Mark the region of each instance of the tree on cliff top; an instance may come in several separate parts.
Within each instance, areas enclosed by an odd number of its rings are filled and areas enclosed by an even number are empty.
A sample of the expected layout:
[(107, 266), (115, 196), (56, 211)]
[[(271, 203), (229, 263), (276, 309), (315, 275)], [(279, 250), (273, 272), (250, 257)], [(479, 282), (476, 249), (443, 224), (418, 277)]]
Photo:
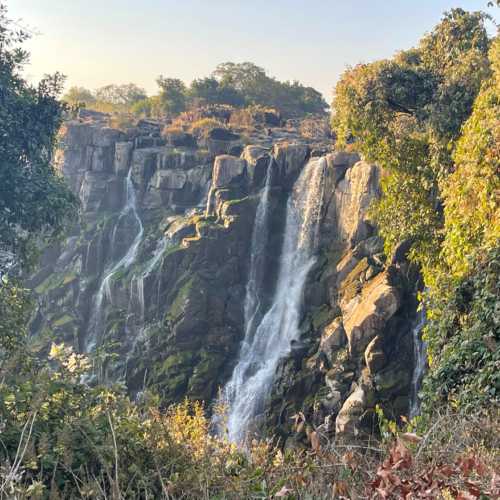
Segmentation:
[(253, 104), (275, 108), (281, 112), (284, 117), (302, 116), (306, 114), (324, 114), (328, 106), (320, 93), (311, 87), (305, 87), (297, 81), (291, 82), (287, 81), (283, 82), (269, 76), (264, 69), (250, 62), (238, 63), (227, 62), (218, 65), (212, 76), (223, 86), (227, 88), (233, 88), (242, 95), (247, 106)]
[(173, 78), (167, 78), (160, 75), (156, 82), (160, 88), (160, 101), (165, 112), (172, 114), (178, 114), (186, 109), (187, 93), (187, 89), (182, 80)]
[(387, 174), (383, 181), (383, 195), (372, 211), (389, 254), (399, 241), (409, 239), (414, 243), (410, 256), (422, 269), (427, 289), (424, 298), (428, 320), (425, 336), (428, 343), (430, 370), (425, 383), (424, 406), (430, 411), (439, 399), (471, 410), (499, 403), (500, 334), (498, 312), (500, 305), (498, 283), (500, 228), (499, 191), (500, 117), (500, 39), (489, 40), (484, 25), (486, 15), (455, 9), (445, 15), (441, 23), (414, 49), (402, 52), (392, 59), (354, 67), (344, 74), (336, 88), (333, 123), (340, 145), (352, 136), (366, 158), (383, 166)]
[(53, 168), (51, 161), (57, 133), (62, 120), (64, 108), (57, 99), (63, 85), (63, 77), (59, 74), (47, 76), (36, 86), (28, 84), (22, 77), (22, 70), (29, 54), (20, 46), (29, 36), (21, 29), (15, 28), (8, 19), (5, 5), (0, 4), (0, 250), (13, 252), (23, 265), (27, 263), (33, 238), (52, 237), (61, 230), (68, 215), (76, 207), (76, 200), (66, 186), (64, 181)]
[(340, 146), (352, 135), (356, 140), (356, 147), (370, 160), (385, 168), (390, 174), (383, 182), (384, 195), (376, 213), (380, 229), (389, 252), (398, 241), (407, 238), (414, 240), (413, 256), (424, 266), (439, 253), (443, 222), (440, 183), (453, 169), (452, 152), (464, 122), (468, 119), (482, 83), (491, 73), (488, 57), (489, 41), (484, 24), (485, 15), (477, 12), (469, 13), (459, 9), (455, 9), (445, 15), (442, 21), (433, 31), (423, 38), (416, 48), (399, 53), (393, 59), (380, 61), (370, 64), (361, 64), (345, 72), (335, 89), (333, 124)]
[(95, 95), (90, 90), (83, 87), (75, 86), (71, 86), (67, 92), (63, 95), (62, 100), (72, 106), (75, 106), (83, 104), (87, 106), (95, 103), (96, 99)]

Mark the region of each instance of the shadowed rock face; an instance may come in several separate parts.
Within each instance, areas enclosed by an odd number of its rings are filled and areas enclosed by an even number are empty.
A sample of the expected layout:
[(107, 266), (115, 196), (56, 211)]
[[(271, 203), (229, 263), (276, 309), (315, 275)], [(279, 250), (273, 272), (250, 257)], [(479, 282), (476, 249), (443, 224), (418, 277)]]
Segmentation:
[[(100, 364), (97, 375), (103, 379), (124, 380), (133, 395), (148, 387), (158, 392), (166, 404), (186, 397), (213, 402), (219, 387), (230, 378), (244, 333), (243, 307), (250, 259), (251, 240), (258, 200), (270, 164), (274, 171), (269, 192), (269, 234), (260, 294), (264, 311), (270, 302), (276, 285), (283, 237), (287, 199), (312, 151), (303, 139), (288, 132), (273, 131), (274, 136), (286, 135), (288, 141), (270, 145), (267, 135), (261, 143), (243, 146), (238, 135), (225, 131), (224, 136), (215, 134), (200, 150), (189, 140), (176, 144), (159, 139), (154, 122), (126, 133), (92, 122), (67, 122), (60, 133), (64, 147), (56, 154), (58, 167), (82, 202), (82, 216), (65, 241), (45, 251), (40, 268), (30, 281), (39, 298), (39, 307), (32, 323), (33, 334), (42, 337), (52, 330), (59, 339), (83, 349), (89, 336), (96, 302), (95, 297), (109, 271), (102, 303), (102, 343), (115, 355)], [(305, 442), (306, 436), (293, 430), (291, 417), (301, 412), (308, 425), (321, 426), (330, 436), (359, 436), (371, 425), (374, 406), (378, 403), (398, 416), (406, 412), (412, 365), (412, 339), (408, 333), (415, 307), (413, 296), (415, 279), (404, 258), (386, 266), (381, 243), (367, 217), (368, 206), (379, 193), (380, 169), (361, 160), (357, 154), (335, 152), (325, 155), (325, 173), (317, 261), (310, 272), (304, 289), (299, 341), (294, 342), (291, 354), (280, 361), (271, 394), (266, 394), (265, 422), (291, 444)], [(133, 214), (126, 210), (126, 178), (132, 180), (137, 214), (143, 227), (137, 250), (128, 266), (117, 266), (138, 240)], [(229, 147), (242, 151), (240, 157), (228, 155)]]

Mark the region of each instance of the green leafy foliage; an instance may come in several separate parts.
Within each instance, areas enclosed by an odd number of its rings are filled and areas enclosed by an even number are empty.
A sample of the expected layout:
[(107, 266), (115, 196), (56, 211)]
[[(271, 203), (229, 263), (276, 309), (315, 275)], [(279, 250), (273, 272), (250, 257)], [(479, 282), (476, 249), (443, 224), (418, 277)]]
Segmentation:
[(430, 369), (424, 393), (424, 402), (428, 411), (440, 400), (468, 408), (475, 405), (486, 406), (489, 400), (498, 405), (498, 285), (498, 251), (500, 236), (499, 190), (500, 124), (500, 39), (489, 40), (484, 25), (485, 15), (455, 9), (445, 15), (439, 25), (421, 40), (416, 48), (399, 53), (393, 59), (357, 66), (344, 74), (336, 88), (333, 124), (341, 145), (351, 139), (367, 159), (383, 166), (382, 197), (372, 208), (372, 217), (385, 241), (386, 253), (390, 254), (399, 242), (409, 239), (412, 243), (410, 257), (422, 270), (427, 290), (424, 298), (429, 322), (427, 329)]
[(454, 282), (446, 281), (447, 290), (440, 289), (440, 294), (434, 293), (430, 295), (430, 321), (426, 331), (431, 369), (424, 385), (424, 403), (429, 411), (441, 400), (447, 401), (454, 407), (460, 407), (468, 411), (500, 405), (500, 284), (498, 278), (500, 274), (500, 248), (495, 248), (477, 261), (474, 268), (465, 276)]
[[(388, 251), (403, 237), (414, 239), (414, 259), (421, 264), (427, 264), (430, 258), (428, 240), (439, 243), (432, 245), (436, 256), (440, 248), (438, 235), (443, 224), (442, 209), (443, 202), (439, 187), (440, 181), (448, 175), (453, 168), (452, 149), (460, 134), (461, 126), (469, 116), (482, 82), (491, 73), (488, 55), (489, 42), (484, 25), (484, 15), (480, 13), (468, 13), (458, 8), (445, 15), (441, 23), (429, 34), (423, 38), (417, 48), (399, 53), (392, 59), (357, 66), (345, 73), (336, 87), (334, 105), (333, 126), (341, 145), (354, 136), (357, 148), (370, 160), (387, 170), (389, 177), (384, 184), (384, 199), (376, 210), (378, 223)], [(394, 224), (394, 210), (402, 207), (403, 232), (399, 223)], [(402, 188), (400, 196), (397, 189), (400, 184)]]
[(52, 165), (52, 154), (64, 107), (57, 100), (64, 78), (58, 74), (46, 77), (36, 86), (28, 84), (20, 75), (28, 54), (20, 46), (27, 36), (22, 30), (12, 30), (4, 6), (0, 3), (0, 249), (12, 251), (26, 265), (33, 250), (33, 238), (52, 237), (61, 232), (68, 215), (74, 211), (76, 200)]
[(485, 81), (478, 97), (475, 102), (472, 114), (465, 124), (454, 154), (455, 170), (443, 183), (442, 187), (445, 204), (445, 235), (443, 250), (443, 256), (454, 274), (459, 276), (467, 272), (475, 255), (497, 245), (500, 240), (500, 204), (498, 196), (500, 189), (499, 165), (500, 149), (500, 37), (493, 41), (490, 53), (491, 64), (494, 71), (493, 76)]
[(71, 86), (62, 98), (65, 102), (72, 106), (84, 105), (87, 106), (93, 105), (96, 101), (95, 95), (89, 90), (83, 87), (77, 86)]
[(186, 109), (186, 99), (187, 89), (185, 85), (181, 80), (172, 78), (167, 78), (160, 76), (157, 81), (158, 85), (160, 88), (160, 99), (163, 110), (170, 114), (178, 114)]
[(158, 95), (148, 97), (143, 89), (133, 84), (119, 85), (110, 84), (94, 91), (79, 87), (71, 87), (62, 99), (72, 105), (82, 105), (101, 112), (118, 113), (127, 113), (135, 116), (148, 117), (174, 116), (186, 110), (213, 105), (225, 105), (237, 108), (257, 106), (277, 109), (285, 118), (294, 117), (302, 117), (309, 114), (324, 114), (328, 106), (320, 93), (311, 87), (304, 86), (298, 82), (281, 82), (267, 75), (264, 69), (252, 63), (224, 63), (219, 65), (211, 76), (193, 80), (188, 87), (181, 79), (160, 76), (157, 81), (160, 91)]
[[(213, 73), (213, 77), (223, 89), (234, 89), (241, 97), (241, 104), (266, 106), (277, 109), (284, 117), (303, 116), (309, 113), (314, 114), (323, 114), (328, 106), (320, 93), (311, 87), (306, 87), (296, 81), (292, 82), (281, 82), (267, 75), (264, 69), (250, 62), (238, 63), (227, 62), (219, 65)], [(239, 105), (233, 101), (227, 103)]]

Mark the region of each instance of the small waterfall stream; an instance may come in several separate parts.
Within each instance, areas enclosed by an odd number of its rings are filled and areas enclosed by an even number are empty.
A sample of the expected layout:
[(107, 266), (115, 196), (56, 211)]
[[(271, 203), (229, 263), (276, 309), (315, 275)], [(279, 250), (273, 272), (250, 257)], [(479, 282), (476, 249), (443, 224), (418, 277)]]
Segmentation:
[[(242, 442), (254, 417), (262, 412), (265, 399), (268, 395), (280, 360), (290, 352), (292, 341), (297, 339), (304, 285), (309, 271), (315, 262), (314, 254), (318, 244), (318, 229), (322, 205), (326, 160), (322, 158), (315, 158), (310, 160), (301, 173), (287, 202), (287, 208), (284, 238), (277, 284), (272, 304), (258, 325), (254, 327), (253, 323), (258, 307), (255, 288), (258, 284), (256, 278), (260, 259), (252, 255), (250, 272), (245, 303), (245, 338), (242, 345), (238, 362), (229, 381), (224, 389), (223, 397), (228, 407), (228, 419), (227, 423), (229, 439), (235, 442)], [(252, 243), (252, 254), (254, 254), (265, 245), (266, 234), (262, 226), (267, 225), (267, 212), (269, 203), (268, 178), (258, 208)]]
[(134, 263), (144, 232), (144, 228), (138, 213), (136, 195), (133, 183), (131, 178), (132, 170), (130, 169), (125, 180), (125, 185), (126, 199), (125, 204), (120, 214), (112, 236), (113, 246), (116, 234), (116, 229), (121, 220), (125, 217), (131, 216), (136, 234), (127, 251), (123, 257), (103, 272), (104, 277), (95, 296), (93, 301), (87, 337), (85, 347), (85, 352), (91, 352), (96, 346), (103, 329), (103, 307), (105, 298), (111, 301), (111, 293), (110, 282), (112, 277), (121, 269), (127, 269)]
[(249, 340), (252, 338), (255, 330), (255, 323), (261, 306), (259, 297), (259, 293), (262, 285), (265, 260), (265, 252), (269, 234), (269, 226), (268, 222), (269, 214), (269, 204), (274, 160), (271, 155), (266, 175), (265, 185), (261, 192), (259, 201), (256, 212), (255, 220), (252, 233), (251, 254), (248, 280), (247, 281), (244, 305), (244, 317), (245, 335), (241, 350), (240, 358), (245, 354), (246, 349), (250, 348)]
[(146, 307), (144, 289), (145, 281), (152, 273), (163, 256), (169, 244), (169, 239), (163, 236), (159, 241), (151, 259), (147, 263), (146, 267), (137, 277), (133, 278), (130, 284), (130, 291), (129, 310), (133, 309), (133, 304), (137, 303), (139, 310), (139, 319), (143, 328), (146, 319), (145, 316), (145, 311)]
[(414, 352), (414, 369), (412, 379), (411, 395), (409, 413), (409, 417), (412, 418), (420, 414), (420, 402), (418, 394), (423, 376), (426, 370), (427, 364), (427, 358), (426, 345), (422, 338), (422, 331), (426, 324), (426, 316), (425, 309), (422, 307), (418, 314), (415, 324), (412, 329)]

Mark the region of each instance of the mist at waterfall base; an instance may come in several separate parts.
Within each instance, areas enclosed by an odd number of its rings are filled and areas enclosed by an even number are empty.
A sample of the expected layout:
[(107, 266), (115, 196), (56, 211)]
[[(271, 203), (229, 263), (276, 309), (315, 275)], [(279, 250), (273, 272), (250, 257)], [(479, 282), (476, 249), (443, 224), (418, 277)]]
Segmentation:
[(264, 262), (261, 253), (265, 251), (268, 235), (268, 217), (272, 171), (272, 164), (269, 165), (265, 186), (261, 193), (252, 235), (251, 258), (244, 310), (245, 316), (245, 336), (240, 349), (239, 358), (229, 381), (224, 388), (222, 398), (227, 410), (227, 430), (229, 439), (234, 442), (243, 442), (254, 418), (262, 412), (265, 400), (269, 393), (280, 360), (291, 352), (292, 342), (298, 338), (303, 291), (307, 276), (315, 261), (315, 251), (317, 247), (319, 222), (321, 213), (326, 162), (324, 158), (314, 158), (306, 164), (294, 186), (287, 203), (285, 230), (277, 283), (272, 303), (258, 325), (254, 324), (260, 309), (259, 291)]

